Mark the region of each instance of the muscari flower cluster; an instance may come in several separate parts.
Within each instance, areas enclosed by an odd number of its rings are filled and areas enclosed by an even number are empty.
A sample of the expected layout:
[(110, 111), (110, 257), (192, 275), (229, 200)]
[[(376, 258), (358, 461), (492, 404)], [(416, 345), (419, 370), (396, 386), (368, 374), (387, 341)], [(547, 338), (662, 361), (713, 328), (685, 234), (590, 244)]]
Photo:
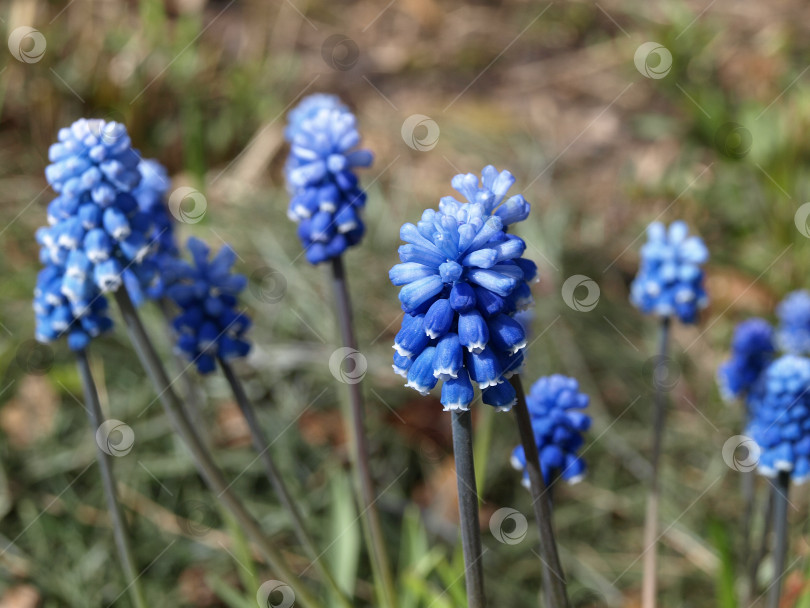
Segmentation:
[[(37, 241), (41, 245), (40, 258), (46, 268), (40, 276), (35, 297), (38, 336), (47, 341), (80, 329), (88, 337), (93, 337), (108, 327), (103, 311), (106, 306), (102, 294), (120, 287), (124, 269), (128, 268), (145, 285), (155, 270), (140, 263), (149, 251), (149, 235), (152, 229), (151, 216), (140, 209), (133, 193), (142, 179), (138, 167), (140, 160), (123, 125), (102, 120), (81, 119), (59, 131), (58, 141), (49, 148), (50, 163), (46, 168), (46, 178), (58, 195), (48, 206), (48, 226), (37, 230)], [(71, 345), (81, 344), (82, 339), (74, 338)], [(72, 320), (65, 326), (68, 309)]]
[(776, 310), (780, 322), (776, 334), (776, 340), (781, 350), (789, 353), (801, 355), (810, 354), (810, 292), (802, 289), (788, 294), (778, 306)]
[(725, 400), (729, 401), (743, 397), (751, 390), (775, 355), (774, 336), (773, 328), (766, 320), (759, 318), (752, 318), (738, 324), (734, 331), (731, 347), (731, 357), (719, 367), (717, 377), (721, 394)]
[(288, 211), (289, 218), (298, 223), (298, 235), (310, 263), (317, 264), (339, 256), (349, 247), (358, 244), (364, 233), (364, 225), (360, 216), (366, 197), (353, 170), (358, 167), (369, 167), (374, 159), (370, 150), (357, 149), (360, 139), (354, 115), (335, 96), (319, 94), (307, 97), (290, 114), (285, 136), (291, 145), (290, 154), (285, 167), (285, 175), (291, 199)]
[(698, 311), (708, 305), (708, 298), (704, 288), (704, 273), (700, 266), (708, 260), (708, 250), (698, 236), (689, 236), (686, 222), (676, 220), (667, 228), (660, 222), (651, 223), (647, 229), (648, 241), (642, 246), (640, 269), (631, 287), (630, 301), (644, 313), (664, 317), (677, 316), (684, 324), (696, 323)]
[(761, 380), (748, 395), (751, 415), (746, 434), (755, 440), (760, 449), (759, 459), (757, 464), (759, 473), (771, 477), (775, 476), (781, 471), (788, 471), (793, 482), (801, 483), (810, 478), (810, 358), (789, 354), (776, 359), (766, 370)]
[(407, 379), (407, 385), (425, 395), (442, 380), (441, 402), (446, 410), (467, 410), (475, 397), (473, 383), (481, 389), (483, 402), (502, 410), (510, 410), (516, 399), (514, 388), (506, 380), (521, 369), (526, 341), (525, 330), (513, 317), (516, 312), (531, 305), (532, 299), (528, 283), (536, 279), (537, 269), (534, 263), (521, 257), (526, 243), (504, 230), (506, 225), (524, 219), (528, 214), (528, 205), (520, 195), (503, 202), (506, 192), (515, 181), (511, 174), (488, 167), (483, 172), (483, 186), (473, 174), (455, 176), (453, 184), (467, 199), (466, 204), (447, 196), (442, 199), (439, 210), (426, 209), (417, 225), (407, 223), (401, 228), (400, 238), (407, 243), (399, 248), (400, 263), (391, 269), (389, 276), (394, 285), (402, 286), (399, 297), (405, 317), (395, 340), (394, 370)]
[(172, 323), (178, 334), (177, 348), (180, 352), (195, 364), (200, 373), (209, 373), (215, 369), (217, 358), (228, 360), (245, 356), (251, 347), (245, 336), (252, 322), (244, 313), (237, 311), (238, 295), (247, 285), (247, 278), (231, 271), (236, 258), (234, 251), (226, 245), (209, 261), (210, 248), (203, 242), (193, 237), (187, 241), (193, 264), (176, 259), (170, 272), (177, 278), (165, 291), (181, 311)]
[[(584, 461), (577, 453), (584, 441), (582, 434), (590, 428), (591, 420), (589, 416), (581, 411), (589, 405), (589, 397), (580, 392), (577, 380), (558, 374), (540, 378), (531, 388), (526, 399), (537, 444), (541, 468), (545, 483), (550, 485), (555, 475), (572, 484), (579, 482), (584, 476), (586, 466)], [(522, 445), (514, 449), (511, 459), (512, 464), (516, 469), (524, 471), (523, 484), (528, 487), (529, 483), (524, 449)]]

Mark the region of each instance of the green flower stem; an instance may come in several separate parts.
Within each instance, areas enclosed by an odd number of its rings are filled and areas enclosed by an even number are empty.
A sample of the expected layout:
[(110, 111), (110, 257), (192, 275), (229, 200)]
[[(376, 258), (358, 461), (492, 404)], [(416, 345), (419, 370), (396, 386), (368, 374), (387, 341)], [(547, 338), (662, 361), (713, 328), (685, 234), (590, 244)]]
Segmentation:
[(540, 553), (542, 564), (542, 575), (544, 594), (548, 608), (569, 608), (565, 576), (560, 562), (553, 528), (551, 494), (545, 483), (540, 465), (537, 445), (521, 379), (519, 374), (515, 374), (509, 379), (516, 392), (517, 401), (514, 407), (516, 420), (526, 460), (526, 467), (529, 478), (533, 509), (540, 536)]
[[(363, 396), (360, 382), (347, 383), (349, 393), (350, 413), (347, 423), (352, 449), (353, 469), (362, 502), (361, 512), (367, 533), (372, 566), (381, 584), (384, 604), (391, 608), (397, 608), (397, 598), (393, 584), (390, 567), (376, 503), (377, 499), (369, 467), (369, 452), (365, 428)], [(339, 323), (343, 345), (357, 351), (357, 341), (355, 336), (349, 292), (342, 257), (332, 258), (332, 280)]]
[(780, 471), (777, 477), (775, 486), (772, 488), (774, 504), (773, 517), (774, 536), (775, 538), (773, 556), (774, 566), (773, 581), (769, 590), (768, 608), (779, 608), (780, 603), (783, 578), (785, 574), (785, 565), (788, 541), (788, 523), (787, 518), (789, 501), (788, 496), (790, 484), (790, 473), (786, 471)]
[[(642, 608), (655, 608), (657, 595), (657, 552), (660, 485), (660, 462), (666, 414), (666, 396), (661, 383), (654, 378), (655, 393), (654, 402), (653, 441), (651, 464), (651, 483), (648, 496), (644, 535), (643, 550)], [(659, 344), (659, 356), (662, 360), (667, 356), (670, 330), (670, 317), (665, 317), (661, 320)]]
[[(128, 583), (127, 590), (135, 608), (147, 608), (147, 604), (133, 557), (125, 518), (118, 499), (116, 483), (112, 467), (111, 457), (97, 445), (96, 454), (109, 513), (111, 518), (115, 541), (120, 562)], [(90, 428), (95, 443), (96, 434), (103, 421), (96, 385), (93, 378), (86, 350), (76, 352), (79, 374), (81, 378)]]
[(486, 604), (484, 588), (484, 580), (478, 502), (473, 455), (471, 413), (467, 411), (452, 411), (452, 431), (462, 538), (462, 544), (464, 560), (468, 608), (484, 608)]
[(155, 389), (172, 424), (190, 451), (200, 473), (215, 496), (234, 516), (266, 558), (269, 565), (293, 588), (297, 601), (305, 608), (315, 608), (320, 606), (319, 602), (313, 597), (296, 574), (292, 572), (254, 517), (250, 514), (232, 491), (222, 471), (218, 468), (185, 415), (182, 405), (151, 342), (126, 290), (122, 287), (115, 292), (115, 299), (120, 309), (131, 340), (141, 362)]
[(232, 390), (235, 399), (249, 428), (253, 445), (264, 468), (266, 477), (273, 487), (279, 499), (289, 514), (295, 534), (313, 562), (338, 599), (341, 605), (347, 608), (352, 608), (352, 604), (338, 585), (323, 560), (306, 528), (302, 515), (271, 455), (269, 443), (258, 421), (254, 406), (248, 397), (240, 380), (229, 363), (220, 358), (219, 363)]

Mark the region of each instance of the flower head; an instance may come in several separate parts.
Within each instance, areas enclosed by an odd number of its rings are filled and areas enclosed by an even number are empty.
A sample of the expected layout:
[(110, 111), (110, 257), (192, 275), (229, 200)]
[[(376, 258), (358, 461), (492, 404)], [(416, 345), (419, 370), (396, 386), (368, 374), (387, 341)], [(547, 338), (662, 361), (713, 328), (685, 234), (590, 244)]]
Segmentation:
[(210, 248), (197, 238), (189, 238), (188, 247), (192, 257), (192, 264), (180, 260), (173, 271), (179, 279), (167, 288), (167, 294), (180, 309), (180, 313), (172, 323), (179, 334), (177, 348), (194, 363), (202, 374), (215, 370), (217, 358), (228, 359), (244, 357), (251, 347), (244, 336), (250, 325), (250, 319), (243, 313), (237, 311), (237, 297), (247, 284), (246, 277), (231, 272), (236, 258), (234, 251), (226, 245), (209, 261)]
[(704, 273), (700, 266), (708, 260), (708, 250), (698, 236), (689, 236), (686, 222), (676, 220), (667, 229), (659, 222), (651, 223), (647, 229), (648, 240), (642, 248), (640, 269), (631, 287), (631, 302), (644, 313), (664, 317), (676, 315), (684, 323), (696, 323), (698, 311), (708, 305), (708, 298), (703, 285)]
[(500, 217), (490, 215), (483, 203), (470, 203), (440, 211), (426, 210), (417, 225), (406, 223), (400, 230), (401, 239), (407, 243), (399, 248), (400, 262), (388, 272), (392, 283), (402, 287), (399, 297), (405, 316), (395, 342), (394, 370), (408, 379), (407, 385), (426, 395), (441, 379), (443, 383), (441, 401), (446, 410), (467, 409), (474, 398), (473, 381), (481, 389), (483, 402), (506, 411), (515, 403), (515, 391), (505, 380), (520, 369), (526, 344), (525, 330), (511, 315), (528, 303), (521, 288), (536, 276), (536, 265), (521, 257), (526, 245), (520, 238), (505, 232)]
[(297, 108), (290, 113), (290, 121), (285, 133), (291, 145), (290, 155), (285, 168), (285, 174), (291, 198), (288, 214), (291, 219), (299, 224), (298, 234), (310, 263), (317, 264), (341, 255), (345, 249), (358, 243), (365, 230), (359, 214), (365, 203), (365, 194), (360, 188), (353, 168), (370, 166), (374, 157), (369, 150), (357, 149), (360, 140), (355, 117), (333, 96), (319, 95), (305, 98)]
[[(111, 329), (113, 324), (107, 313), (108, 303), (105, 297), (96, 289), (92, 287), (78, 299), (71, 301), (63, 294), (64, 268), (48, 264), (38, 275), (34, 296), (34, 307), (36, 322), (36, 339), (47, 344), (66, 335), (69, 348), (76, 351), (86, 348), (91, 339)], [(66, 281), (71, 282), (72, 278), (68, 277)]]
[(789, 471), (794, 482), (800, 483), (810, 478), (810, 358), (793, 355), (786, 355), (777, 359), (767, 367), (762, 382), (758, 384), (749, 396), (749, 400), (752, 414), (746, 434), (755, 440), (761, 450), (758, 461), (758, 469), (761, 474), (771, 477), (782, 471)]
[[(555, 474), (559, 474), (568, 483), (575, 484), (583, 478), (586, 467), (585, 462), (577, 453), (584, 441), (582, 434), (590, 428), (591, 418), (581, 410), (589, 405), (589, 397), (580, 392), (577, 380), (558, 374), (550, 376), (540, 378), (532, 387), (527, 397), (527, 403), (537, 444), (543, 476), (547, 485), (551, 483)], [(524, 470), (523, 484), (527, 486), (529, 482), (526, 470), (526, 457), (522, 446), (517, 446), (512, 455), (512, 465), (519, 470)]]
[(731, 346), (731, 357), (719, 367), (717, 376), (721, 394), (725, 400), (731, 400), (739, 398), (750, 391), (774, 356), (775, 351), (773, 335), (773, 329), (768, 322), (760, 318), (752, 318), (738, 324), (735, 328)]
[(787, 295), (777, 307), (776, 311), (780, 322), (776, 334), (776, 339), (780, 348), (786, 352), (799, 355), (810, 354), (810, 293), (806, 290), (797, 290)]
[[(81, 119), (68, 128), (59, 130), (59, 141), (51, 146), (49, 153), (51, 163), (46, 169), (47, 179), (58, 195), (48, 206), (48, 226), (37, 230), (37, 239), (42, 248), (40, 256), (43, 263), (65, 268), (64, 277), (72, 279), (63, 283), (62, 292), (71, 302), (94, 287), (104, 292), (116, 290), (122, 283), (124, 269), (139, 267), (150, 250), (153, 220), (150, 214), (141, 210), (135, 197), (135, 192), (141, 180), (138, 154), (133, 150), (125, 128), (120, 123)], [(146, 274), (148, 269), (139, 269), (140, 274)]]

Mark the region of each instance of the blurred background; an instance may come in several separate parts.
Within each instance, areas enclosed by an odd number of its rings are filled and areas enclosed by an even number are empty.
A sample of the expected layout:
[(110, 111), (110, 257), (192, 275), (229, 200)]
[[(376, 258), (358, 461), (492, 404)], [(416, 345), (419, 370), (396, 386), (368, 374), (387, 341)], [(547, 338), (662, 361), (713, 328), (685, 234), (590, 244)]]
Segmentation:
[[(46, 222), (46, 206), (53, 196), (42, 174), (58, 129), (83, 116), (123, 121), (144, 158), (156, 158), (169, 169), (173, 185), (200, 191), (179, 230), (181, 240), (195, 234), (215, 247), (229, 241), (241, 257), (236, 268), (252, 280), (243, 300), (254, 320), (254, 350), (240, 369), (283, 469), (303, 503), (326, 557), (363, 598), (372, 594), (346, 470), (347, 451), (338, 406), (342, 391), (328, 368), (337, 340), (325, 270), (307, 265), (286, 212), (283, 129), (287, 111), (310, 92), (334, 92), (351, 106), (376, 163), (361, 176), (368, 195), (366, 241), (346, 256), (367, 372), (364, 384), (380, 504), (405, 606), (460, 606), (463, 584), (449, 420), (437, 401), (404, 388), (389, 366), (401, 310), (386, 272), (397, 261), (398, 227), (451, 193), (451, 176), (493, 164), (514, 174), (534, 213), (518, 229), (540, 269), (525, 383), (552, 372), (573, 375), (590, 396), (594, 423), (584, 450), (589, 475), (578, 486), (554, 488), (556, 526), (574, 606), (636, 606), (640, 590), (642, 531), (650, 438), (656, 324), (629, 306), (628, 291), (648, 222), (684, 219), (710, 246), (707, 284), (712, 303), (696, 327), (676, 326), (671, 360), (665, 370), (671, 403), (664, 455), (660, 582), (662, 606), (726, 606), (739, 561), (740, 475), (722, 459), (723, 443), (742, 432), (743, 409), (720, 402), (714, 372), (726, 354), (734, 322), (754, 314), (772, 318), (774, 305), (787, 291), (805, 286), (810, 267), (810, 171), (810, 5), (796, 0), (498, 2), (413, 0), (327, 2), (319, 0), (225, 1), (6, 0), (0, 8), (0, 28), (9, 48), (0, 48), (0, 370), (0, 607), (129, 606), (113, 546), (73, 362), (64, 344), (41, 348), (33, 343), (32, 291), (39, 266), (34, 231)], [(118, 322), (115, 333), (93, 345), (93, 362), (107, 415), (125, 422), (134, 432), (132, 450), (115, 462), (137, 540), (136, 554), (152, 606), (255, 607), (254, 590), (273, 573), (252, 564), (249, 547), (208, 496), (185, 450), (171, 432)], [(488, 593), (497, 606), (534, 606), (539, 575), (534, 525), (521, 535), (520, 517), (531, 519), (530, 499), (507, 461), (517, 438), (512, 418), (477, 403), (476, 448)], [(223, 380), (195, 379), (208, 395), (205, 417), (218, 458), (293, 565), (307, 566), (249, 448), (249, 438)], [(793, 606), (807, 585), (806, 490), (793, 494), (791, 555), (800, 557), (786, 583), (785, 606)], [(155, 335), (162, 338), (160, 314), (144, 310)], [(504, 506), (518, 513), (505, 522), (491, 519)]]

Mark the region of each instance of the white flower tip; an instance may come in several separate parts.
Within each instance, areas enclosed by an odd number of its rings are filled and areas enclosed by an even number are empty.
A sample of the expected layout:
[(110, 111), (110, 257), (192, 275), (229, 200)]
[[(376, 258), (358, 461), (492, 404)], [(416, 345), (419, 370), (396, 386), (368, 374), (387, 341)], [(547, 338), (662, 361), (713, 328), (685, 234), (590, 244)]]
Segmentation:
[(392, 367), (395, 373), (400, 376), (404, 378), (407, 378), (407, 370), (396, 365), (392, 365)]
[(427, 396), (430, 392), (430, 388), (428, 387), (418, 385), (415, 381), (411, 380), (405, 386), (413, 389), (420, 393), (423, 396)]
[(512, 467), (516, 470), (522, 470), (523, 466), (519, 459), (513, 455), (510, 458), (510, 463)]
[(469, 404), (459, 403), (444, 404), (443, 411), (448, 411), (452, 412), (457, 411), (469, 411)]
[(584, 474), (577, 475), (570, 478), (565, 481), (570, 485), (575, 485), (579, 483), (585, 478), (585, 474), (583, 473)]
[(477, 342), (470, 344), (466, 347), (470, 353), (479, 354), (483, 351), (486, 346), (486, 342)]

